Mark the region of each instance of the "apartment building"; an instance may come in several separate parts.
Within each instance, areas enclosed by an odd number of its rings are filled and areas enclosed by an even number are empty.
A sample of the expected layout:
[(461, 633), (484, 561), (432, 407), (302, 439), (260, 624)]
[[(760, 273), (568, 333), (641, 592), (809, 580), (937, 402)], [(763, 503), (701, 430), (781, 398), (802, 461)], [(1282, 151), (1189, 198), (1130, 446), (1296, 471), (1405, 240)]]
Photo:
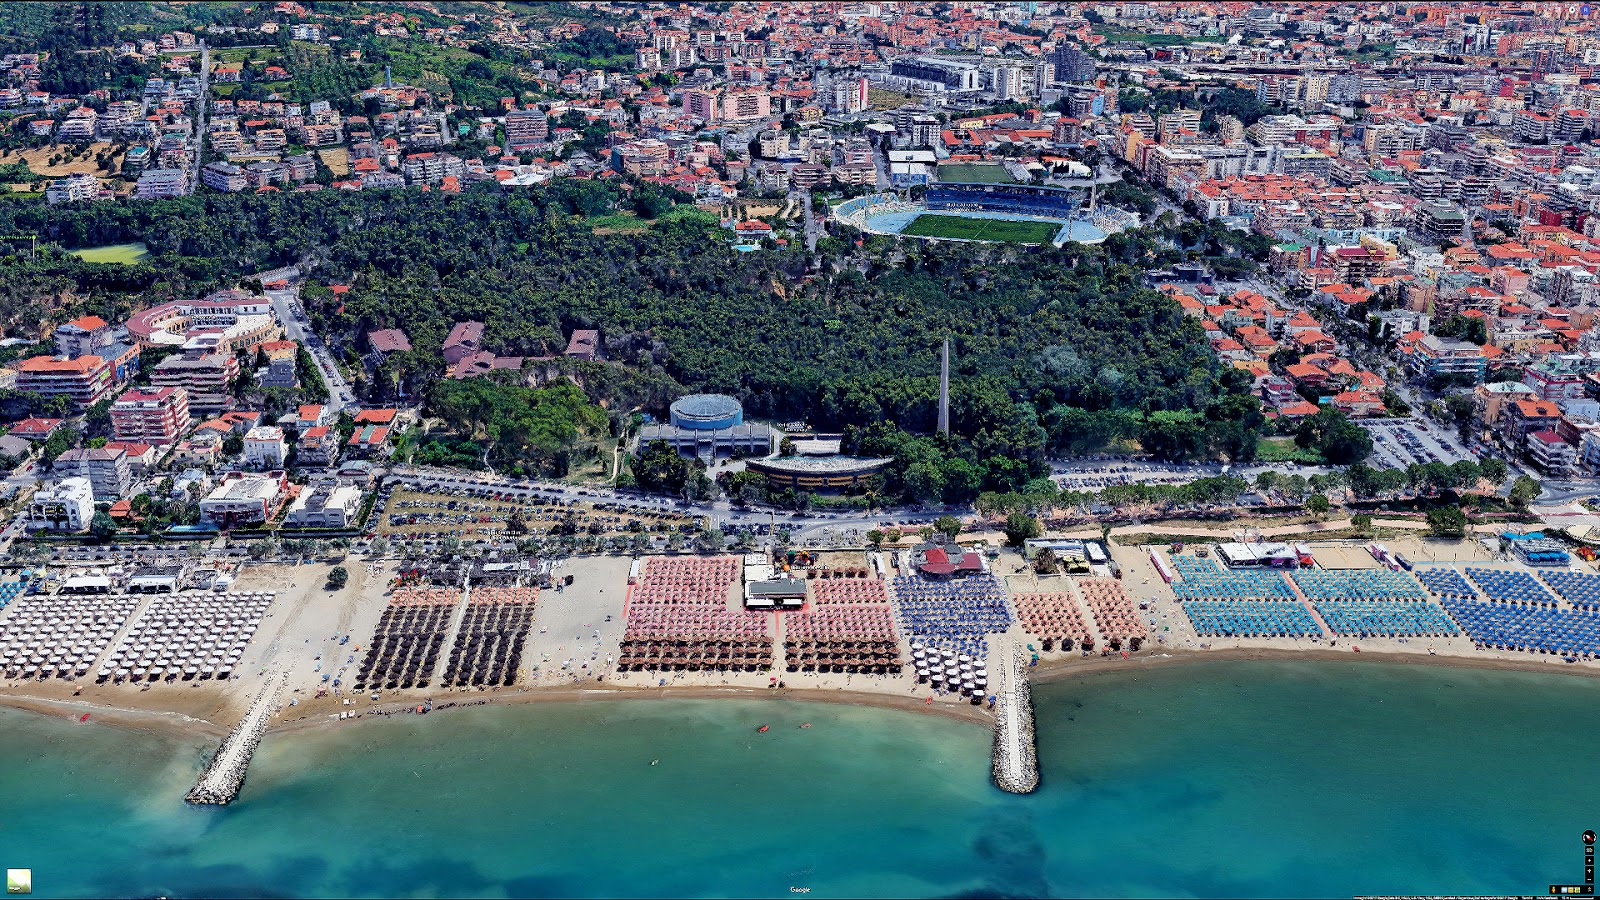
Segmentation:
[(507, 112), (504, 126), (507, 139), (507, 149), (514, 152), (530, 149), (546, 143), (549, 135), (548, 118), (540, 109), (520, 109)]
[(239, 192), (249, 188), (249, 180), (241, 167), (227, 162), (218, 161), (207, 164), (202, 170), (202, 183), (211, 189), (226, 192)]
[(135, 195), (137, 199), (143, 200), (166, 199), (181, 196), (187, 193), (189, 185), (187, 172), (180, 168), (154, 168), (143, 171), (138, 178)]
[(362, 499), (362, 492), (356, 486), (334, 482), (324, 482), (309, 487), (303, 491), (290, 507), (285, 520), (286, 526), (294, 528), (324, 528), (341, 529), (355, 526)]
[(85, 315), (59, 326), (55, 331), (54, 336), (59, 353), (69, 359), (97, 353), (114, 343), (114, 333), (108, 322), (97, 316)]
[(112, 388), (115, 382), (112, 364), (100, 356), (91, 354), (72, 359), (42, 356), (25, 359), (17, 363), (17, 390), (36, 393), (46, 397), (61, 396), (69, 398), (77, 410), (81, 411), (101, 400)]
[(1553, 430), (1545, 430), (1530, 433), (1527, 438), (1527, 447), (1530, 458), (1537, 467), (1547, 475), (1559, 477), (1571, 475), (1576, 467), (1577, 459), (1576, 449)]
[(95, 200), (99, 197), (101, 190), (100, 182), (94, 175), (86, 173), (77, 173), (52, 181), (46, 189), (45, 196), (48, 205)]
[(59, 456), (54, 464), (54, 470), (66, 477), (87, 479), (91, 485), (93, 497), (97, 500), (114, 500), (124, 497), (133, 481), (125, 451), (105, 448), (80, 448), (66, 451)]
[(287, 445), (283, 429), (276, 426), (256, 426), (245, 434), (243, 451), (246, 460), (251, 466), (262, 469), (271, 469), (283, 467), (287, 454)]
[(319, 425), (303, 431), (299, 436), (296, 447), (297, 460), (300, 465), (330, 465), (337, 460), (339, 452), (338, 432), (326, 425)]
[(145, 390), (130, 390), (115, 402), (110, 411), (114, 432), (118, 440), (144, 442), (164, 447), (177, 442), (192, 423), (187, 389), (178, 385)]
[(182, 354), (170, 356), (160, 362), (151, 372), (152, 383), (157, 387), (183, 388), (187, 394), (191, 412), (203, 415), (214, 415), (231, 408), (234, 402), (230, 392), (231, 385), (240, 375), (238, 358), (231, 353), (186, 351)]
[(94, 495), (92, 485), (87, 478), (71, 477), (52, 484), (44, 485), (35, 492), (29, 504), (24, 526), (27, 531), (47, 531), (63, 533), (81, 532), (89, 526), (94, 513)]

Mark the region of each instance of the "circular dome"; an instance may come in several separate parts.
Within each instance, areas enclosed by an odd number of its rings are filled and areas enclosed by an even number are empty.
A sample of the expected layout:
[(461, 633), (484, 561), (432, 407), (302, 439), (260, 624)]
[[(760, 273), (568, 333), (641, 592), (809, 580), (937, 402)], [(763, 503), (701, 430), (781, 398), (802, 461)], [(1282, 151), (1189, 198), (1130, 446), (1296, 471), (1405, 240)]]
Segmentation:
[(671, 405), (670, 412), (672, 424), (682, 428), (701, 430), (712, 430), (732, 427), (742, 423), (742, 406), (736, 398), (722, 394), (696, 394), (680, 398)]

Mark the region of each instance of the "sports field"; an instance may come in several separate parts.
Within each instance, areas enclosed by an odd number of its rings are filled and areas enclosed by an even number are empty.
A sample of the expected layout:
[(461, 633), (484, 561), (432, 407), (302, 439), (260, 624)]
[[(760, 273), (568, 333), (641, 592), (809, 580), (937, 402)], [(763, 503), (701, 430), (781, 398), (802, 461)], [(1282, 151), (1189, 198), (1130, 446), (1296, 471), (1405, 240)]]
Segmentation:
[(1003, 165), (994, 163), (941, 163), (938, 167), (938, 179), (943, 182), (1008, 184), (1016, 182)]
[(87, 262), (98, 263), (131, 264), (142, 262), (150, 255), (147, 247), (143, 242), (119, 244), (69, 251)]
[(918, 216), (899, 232), (904, 235), (913, 236), (1003, 242), (1016, 242), (1042, 244), (1051, 243), (1062, 227), (1061, 222), (1016, 221), (986, 218), (974, 218), (926, 213)]

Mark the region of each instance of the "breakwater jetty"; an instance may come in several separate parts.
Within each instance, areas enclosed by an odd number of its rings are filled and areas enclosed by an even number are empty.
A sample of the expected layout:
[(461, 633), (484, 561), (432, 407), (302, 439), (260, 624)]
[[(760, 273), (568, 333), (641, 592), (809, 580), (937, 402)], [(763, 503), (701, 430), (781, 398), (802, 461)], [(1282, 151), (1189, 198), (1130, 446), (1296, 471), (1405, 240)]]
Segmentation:
[(1020, 648), (1013, 644), (994, 654), (998, 678), (992, 759), (992, 772), (995, 783), (1003, 790), (1013, 793), (1029, 793), (1037, 788), (1039, 778), (1035, 743), (1034, 720), (1030, 689), (1025, 673), (1025, 657)]
[(186, 802), (197, 805), (226, 805), (238, 795), (251, 759), (277, 706), (287, 682), (286, 676), (274, 675), (263, 688), (245, 715), (224, 740), (219, 749), (185, 798)]

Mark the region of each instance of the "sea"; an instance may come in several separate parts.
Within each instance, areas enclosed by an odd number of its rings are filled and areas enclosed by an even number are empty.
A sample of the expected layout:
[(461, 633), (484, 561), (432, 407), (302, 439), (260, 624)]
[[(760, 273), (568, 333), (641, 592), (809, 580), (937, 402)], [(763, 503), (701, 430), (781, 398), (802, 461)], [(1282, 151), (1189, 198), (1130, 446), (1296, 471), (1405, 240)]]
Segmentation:
[(1600, 721), (1600, 681), (1582, 677), (1359, 662), (1209, 661), (1077, 677), (1035, 686), (1041, 787), (1033, 796), (1009, 796), (990, 784), (988, 729), (933, 714), (785, 700), (607, 701), (494, 706), (383, 718), (268, 736), (238, 800), (226, 809), (187, 808), (181, 800), (211, 748), (202, 742), (0, 709), (0, 867), (31, 869), (35, 896), (304, 897), (795, 897), (1311, 897), (1392, 894), (1544, 893), (1550, 884), (1582, 881), (1582, 831), (1600, 827), (1600, 780), (1591, 773)]

